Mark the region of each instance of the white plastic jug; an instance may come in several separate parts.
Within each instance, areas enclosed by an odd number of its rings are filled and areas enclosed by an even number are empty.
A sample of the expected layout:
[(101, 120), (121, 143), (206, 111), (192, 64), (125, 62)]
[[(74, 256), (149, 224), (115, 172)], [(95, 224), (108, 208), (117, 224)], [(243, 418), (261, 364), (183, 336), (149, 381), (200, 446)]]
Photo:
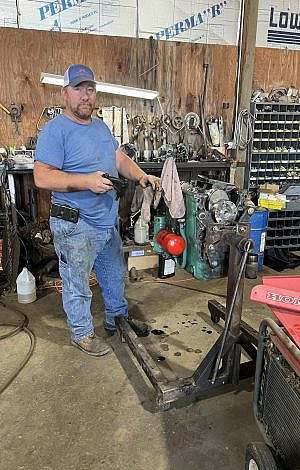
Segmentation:
[(35, 278), (29, 270), (25, 266), (22, 271), (18, 276), (16, 281), (17, 287), (18, 303), (30, 303), (36, 300), (36, 285)]
[(135, 243), (140, 244), (144, 244), (149, 241), (149, 228), (148, 223), (145, 222), (141, 216), (140, 216), (135, 224), (134, 229), (134, 239)]

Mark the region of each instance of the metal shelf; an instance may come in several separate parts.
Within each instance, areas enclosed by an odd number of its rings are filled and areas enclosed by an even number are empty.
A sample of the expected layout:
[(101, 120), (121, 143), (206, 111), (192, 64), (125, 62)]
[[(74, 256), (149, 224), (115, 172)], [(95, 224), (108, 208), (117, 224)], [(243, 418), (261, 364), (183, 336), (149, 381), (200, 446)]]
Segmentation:
[[(300, 103), (251, 103), (251, 112), (257, 119), (254, 124), (254, 131), (253, 148), (248, 153), (247, 182), (247, 186), (255, 187), (266, 182), (274, 180), (282, 184), (285, 180), (292, 181), (299, 181), (300, 177), (300, 129), (294, 127), (300, 123)], [(265, 123), (269, 125), (270, 129), (264, 129)], [(272, 125), (276, 126), (276, 129), (272, 129)]]
[[(231, 164), (229, 161), (202, 160), (200, 161), (178, 162), (176, 162), (177, 169), (207, 168), (205, 169), (213, 168), (229, 168)], [(155, 162), (138, 162), (139, 166), (143, 169), (147, 168), (148, 169), (162, 169), (164, 164), (162, 161), (161, 163)]]
[(292, 116), (299, 115), (300, 117), (300, 111), (288, 112), (284, 111), (280, 110), (282, 111), (257, 111), (254, 113), (252, 114), (256, 115), (254, 116), (263, 114), (266, 115), (275, 115), (275, 116), (280, 114), (284, 114), (288, 116)]
[[(199, 160), (183, 162), (176, 161), (176, 165), (181, 181), (187, 181), (196, 180), (200, 173), (210, 178), (216, 179), (224, 181), (229, 181), (230, 175), (231, 162), (227, 160), (217, 161), (219, 160)], [(152, 173), (158, 176), (160, 175), (164, 165), (164, 162), (148, 162), (142, 161), (137, 163), (143, 171), (148, 173)], [(237, 165), (245, 168), (245, 162), (241, 162)]]
[[(300, 127), (297, 128), (300, 123), (300, 104), (263, 103), (252, 103), (251, 112), (255, 116), (253, 148), (248, 150), (247, 181), (247, 187), (256, 187), (267, 182), (282, 185), (286, 182), (299, 182), (300, 178)], [(300, 246), (300, 200), (298, 210), (269, 211), (269, 218), (266, 239), (266, 249), (275, 248), (299, 250)], [(273, 111), (264, 111), (263, 106), (267, 106)]]
[[(229, 169), (231, 165), (231, 161), (201, 160), (202, 161), (175, 162), (178, 169), (186, 170), (190, 170), (194, 168), (211, 169)], [(155, 169), (159, 170), (163, 168), (164, 162), (157, 163), (159, 162), (138, 162), (138, 164), (142, 169), (155, 170)], [(7, 172), (13, 174), (25, 174), (32, 173), (34, 169), (25, 168), (27, 169), (16, 169), (12, 168)], [(245, 166), (245, 163), (241, 163), (237, 166)]]
[[(295, 225), (297, 226), (283, 227), (285, 226), (279, 227), (270, 227), (269, 225), (268, 229), (268, 232), (272, 231), (288, 229), (291, 230), (295, 229), (300, 230), (300, 225)], [(297, 218), (296, 220), (298, 220)]]
[[(300, 234), (296, 234), (298, 235), (284, 235), (279, 238), (283, 240), (285, 239), (289, 239), (298, 238), (296, 239), (300, 238)], [(278, 239), (278, 236), (273, 236), (275, 237), (269, 236), (267, 236), (267, 239), (270, 240), (274, 239), (274, 240)], [(299, 228), (296, 229), (299, 231)], [(278, 230), (280, 230), (279, 228)], [(269, 232), (269, 229), (268, 230)]]
[(257, 138), (253, 139), (253, 142), (295, 142), (295, 141), (299, 142), (300, 140), (299, 138), (289, 138), (285, 139), (281, 138), (264, 138), (258, 139), (260, 138)]
[(295, 132), (300, 133), (300, 130), (298, 129), (254, 129), (254, 132), (261, 133), (267, 132), (270, 133), (281, 133), (279, 132), (288, 133)]
[(256, 125), (257, 124), (261, 123), (266, 124), (300, 124), (300, 121), (290, 120), (275, 120), (271, 121), (263, 120), (255, 120)]

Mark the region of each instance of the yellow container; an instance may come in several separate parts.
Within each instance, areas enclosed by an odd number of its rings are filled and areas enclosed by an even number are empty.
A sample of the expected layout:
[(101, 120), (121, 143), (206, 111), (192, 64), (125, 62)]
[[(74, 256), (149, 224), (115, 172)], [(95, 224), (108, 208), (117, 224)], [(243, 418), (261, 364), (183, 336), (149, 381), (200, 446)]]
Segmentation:
[(285, 201), (279, 200), (273, 200), (263, 199), (259, 199), (259, 206), (270, 210), (283, 210), (285, 207)]

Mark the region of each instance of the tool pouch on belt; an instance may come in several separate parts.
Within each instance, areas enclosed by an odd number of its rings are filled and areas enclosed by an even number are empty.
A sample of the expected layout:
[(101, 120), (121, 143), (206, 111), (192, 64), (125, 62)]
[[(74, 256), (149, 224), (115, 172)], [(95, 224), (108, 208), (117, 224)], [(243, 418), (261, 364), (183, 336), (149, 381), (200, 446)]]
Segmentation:
[(79, 210), (66, 205), (62, 205), (54, 203), (51, 205), (50, 212), (50, 216), (54, 217), (71, 222), (76, 223), (77, 223), (79, 216)]

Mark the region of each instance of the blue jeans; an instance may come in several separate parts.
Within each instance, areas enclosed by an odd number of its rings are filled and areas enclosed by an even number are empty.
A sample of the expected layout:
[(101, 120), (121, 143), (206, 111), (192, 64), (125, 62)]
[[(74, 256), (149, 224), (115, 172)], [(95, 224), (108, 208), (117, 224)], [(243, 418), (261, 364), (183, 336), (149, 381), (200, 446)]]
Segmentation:
[(50, 226), (53, 236), (55, 249), (59, 259), (59, 270), (63, 285), (62, 292), (63, 307), (67, 317), (72, 339), (79, 340), (85, 336), (93, 334), (94, 330), (91, 312), (91, 303), (92, 295), (89, 285), (90, 272), (94, 269), (104, 300), (106, 317), (105, 321), (108, 328), (115, 329), (115, 317), (119, 315), (128, 316), (128, 303), (124, 296), (124, 283), (125, 265), (123, 255), (121, 239), (116, 228), (100, 230), (91, 226), (80, 218), (76, 224), (56, 218), (50, 216)]

